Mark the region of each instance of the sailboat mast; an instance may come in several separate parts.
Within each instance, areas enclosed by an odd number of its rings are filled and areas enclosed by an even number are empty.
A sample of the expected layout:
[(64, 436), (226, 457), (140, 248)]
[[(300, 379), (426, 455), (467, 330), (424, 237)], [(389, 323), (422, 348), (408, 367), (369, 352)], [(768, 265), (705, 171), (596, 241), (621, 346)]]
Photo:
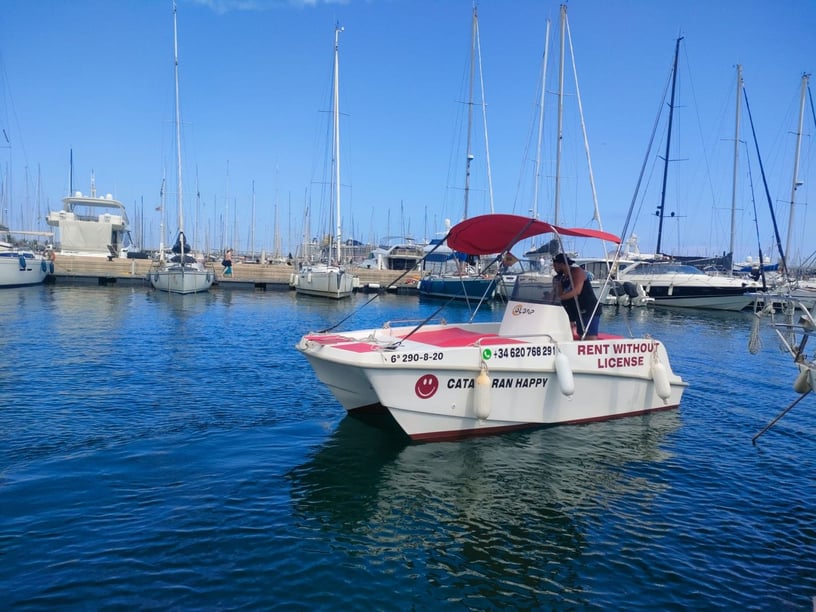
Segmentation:
[(547, 18), (545, 32), (545, 44), (542, 62), (541, 79), (541, 86), (539, 108), (539, 116), (537, 142), (535, 164), (535, 173), (533, 202), (532, 217), (538, 219), (538, 209), (540, 178), (541, 156), (543, 133), (544, 111), (546, 87), (546, 78), (548, 58), (550, 30), (551, 22)]
[(475, 76), (475, 62), (476, 42), (478, 18), (477, 13), (477, 8), (474, 4), (472, 23), (472, 41), (471, 52), (470, 75), (468, 105), (467, 149), (466, 156), (466, 167), (464, 193), (464, 210), (463, 219), (468, 219), (469, 193), (469, 184), (470, 180), (471, 164), (474, 158), (472, 151), (472, 136), (473, 104), (473, 91)]
[(669, 111), (667, 140), (666, 144), (664, 162), (664, 169), (662, 181), (661, 199), (658, 211), (659, 222), (656, 254), (661, 254), (661, 246), (665, 206), (666, 190), (670, 149), (674, 108), (675, 102), (678, 57), (680, 44), (684, 37), (677, 37), (672, 73), (672, 84)]
[(166, 217), (166, 168), (163, 168), (163, 175), (160, 193), (160, 208), (161, 212), (160, 219), (160, 243), (159, 256), (161, 261), (164, 261), (165, 241)]
[(255, 215), (256, 209), (255, 182), (253, 178), (252, 183), (252, 208), (251, 231), (250, 244), (251, 256), (254, 261), (255, 254), (255, 224), (256, 220)]
[[(182, 232), (184, 227), (183, 216), (182, 177), (181, 146), (180, 139), (181, 123), (180, 119), (179, 70), (177, 31), (177, 12), (176, 3), (174, 0), (173, 5), (174, 29), (174, 68), (175, 90), (175, 113), (177, 172), (177, 200), (179, 231)], [(182, 252), (186, 249), (182, 243)]]
[(599, 229), (603, 231), (603, 226), (601, 218), (591, 158), (588, 133), (584, 116), (583, 107), (578, 78), (577, 69), (569, 24), (565, 18), (567, 38), (569, 45), (569, 53), (571, 60), (574, 85), (575, 85), (575, 93), (580, 121), (581, 130), (583, 138), (584, 149), (587, 162), (587, 169), (593, 204), (593, 219), (597, 221)]
[[(741, 96), (743, 84), (742, 69), (742, 65), (738, 64), (737, 69), (736, 114), (734, 140), (733, 171), (732, 184), (731, 228), (730, 239), (730, 252), (733, 260), (733, 255), (735, 250), (736, 215), (737, 205), (737, 183), (739, 159), (740, 132), (741, 114)], [(733, 272), (733, 264), (730, 271)], [(760, 261), (760, 266), (764, 263)]]
[(785, 251), (788, 258), (791, 258), (791, 247), (795, 208), (796, 191), (801, 184), (798, 177), (804, 114), (806, 94), (808, 82), (810, 74), (803, 74), (801, 80), (800, 110), (799, 114), (798, 127), (796, 134), (796, 144), (790, 203), (790, 208)]
[(340, 147), (339, 104), (339, 35), (344, 29), (337, 24), (335, 31), (334, 66), (333, 133), (333, 139), (335, 163), (335, 187), (336, 209), (336, 246), (337, 264), (341, 265), (341, 223), (340, 210), (341, 206), (340, 189)]
[(201, 206), (200, 189), (198, 166), (196, 164), (196, 179), (195, 183), (196, 191), (196, 204), (194, 212), (194, 223), (193, 242), (198, 245), (200, 245), (199, 238), (199, 215)]
[(555, 189), (554, 202), (554, 222), (557, 226), (559, 222), (560, 200), (560, 171), (562, 147), (563, 135), (563, 100), (565, 48), (566, 4), (562, 4), (560, 8), (560, 54), (557, 123), (556, 154)]

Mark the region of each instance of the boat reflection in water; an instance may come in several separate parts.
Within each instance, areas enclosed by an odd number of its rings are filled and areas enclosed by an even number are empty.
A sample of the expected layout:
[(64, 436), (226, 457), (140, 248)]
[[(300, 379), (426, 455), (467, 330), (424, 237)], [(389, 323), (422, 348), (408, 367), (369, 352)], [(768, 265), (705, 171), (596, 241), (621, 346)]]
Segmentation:
[[(320, 524), (321, 544), (328, 556), (309, 568), (313, 581), (335, 581), (336, 562), (348, 562), (348, 558), (336, 559), (334, 551), (357, 551), (361, 565), (375, 565), (377, 573), (412, 572), (436, 595), (479, 607), (486, 600), (496, 604), (502, 597), (523, 592), (527, 602), (561, 592), (580, 605), (593, 601), (590, 593), (583, 594), (582, 566), (591, 558), (609, 568), (623, 560), (595, 557), (597, 518), (606, 515), (613, 521), (637, 521), (651, 512), (656, 497), (668, 487), (653, 466), (672, 457), (660, 448), (668, 436), (678, 429), (682, 419), (676, 410), (627, 419), (569, 427), (557, 427), (440, 444), (405, 444), (404, 438), (383, 436), (382, 430), (346, 416), (325, 444), (304, 464), (289, 472), (293, 510), (304, 522)], [(356, 585), (359, 600), (385, 601), (376, 584), (366, 582)], [(652, 525), (646, 538), (660, 538), (661, 525)]]

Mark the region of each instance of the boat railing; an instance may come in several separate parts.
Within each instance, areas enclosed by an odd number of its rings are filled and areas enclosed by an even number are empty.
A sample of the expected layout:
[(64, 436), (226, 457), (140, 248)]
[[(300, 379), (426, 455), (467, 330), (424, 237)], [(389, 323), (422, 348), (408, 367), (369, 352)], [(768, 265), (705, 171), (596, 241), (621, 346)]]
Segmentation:
[(395, 325), (400, 326), (415, 325), (420, 324), (424, 325), (431, 324), (447, 325), (447, 321), (443, 316), (438, 318), (433, 318), (428, 320), (422, 319), (402, 319), (387, 321), (383, 323), (382, 328), (385, 329), (391, 329)]

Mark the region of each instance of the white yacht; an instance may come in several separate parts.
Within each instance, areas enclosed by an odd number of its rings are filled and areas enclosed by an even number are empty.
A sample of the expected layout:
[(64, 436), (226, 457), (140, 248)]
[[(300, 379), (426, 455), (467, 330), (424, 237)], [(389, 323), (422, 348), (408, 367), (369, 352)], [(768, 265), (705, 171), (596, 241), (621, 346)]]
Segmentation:
[(47, 225), (57, 228), (57, 245), (59, 254), (115, 258), (119, 257), (126, 258), (128, 250), (132, 248), (129, 223), (125, 206), (110, 194), (97, 198), (94, 178), (92, 177), (90, 195), (84, 195), (79, 191), (63, 199), (63, 209), (49, 212), (46, 218)]
[(617, 279), (624, 282), (628, 281), (641, 286), (649, 297), (653, 298), (656, 306), (686, 307), (733, 311), (739, 311), (753, 304), (754, 297), (752, 293), (759, 289), (759, 285), (754, 281), (730, 276), (715, 276), (707, 274), (694, 266), (668, 261), (647, 262), (643, 261), (634, 261), (619, 271)]

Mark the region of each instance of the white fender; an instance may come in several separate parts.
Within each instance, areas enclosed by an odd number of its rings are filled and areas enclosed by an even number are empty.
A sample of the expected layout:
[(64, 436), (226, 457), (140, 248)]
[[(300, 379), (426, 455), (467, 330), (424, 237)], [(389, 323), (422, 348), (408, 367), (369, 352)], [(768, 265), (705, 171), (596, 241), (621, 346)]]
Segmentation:
[(665, 402), (671, 397), (671, 386), (668, 379), (668, 374), (665, 366), (658, 359), (651, 365), (651, 376), (654, 382), (656, 394)]
[(565, 354), (559, 351), (556, 355), (555, 360), (555, 369), (561, 393), (567, 396), (573, 395), (575, 388), (574, 376), (567, 357)]
[(480, 373), (475, 380), (474, 397), (474, 410), (476, 415), (480, 420), (484, 420), (488, 418), (491, 409), (490, 400), (490, 396), (491, 380), (487, 373), (486, 368), (483, 366)]
[(810, 378), (810, 373), (809, 368), (805, 367), (800, 369), (800, 371), (794, 383), (793, 388), (797, 393), (802, 394), (812, 390)]

